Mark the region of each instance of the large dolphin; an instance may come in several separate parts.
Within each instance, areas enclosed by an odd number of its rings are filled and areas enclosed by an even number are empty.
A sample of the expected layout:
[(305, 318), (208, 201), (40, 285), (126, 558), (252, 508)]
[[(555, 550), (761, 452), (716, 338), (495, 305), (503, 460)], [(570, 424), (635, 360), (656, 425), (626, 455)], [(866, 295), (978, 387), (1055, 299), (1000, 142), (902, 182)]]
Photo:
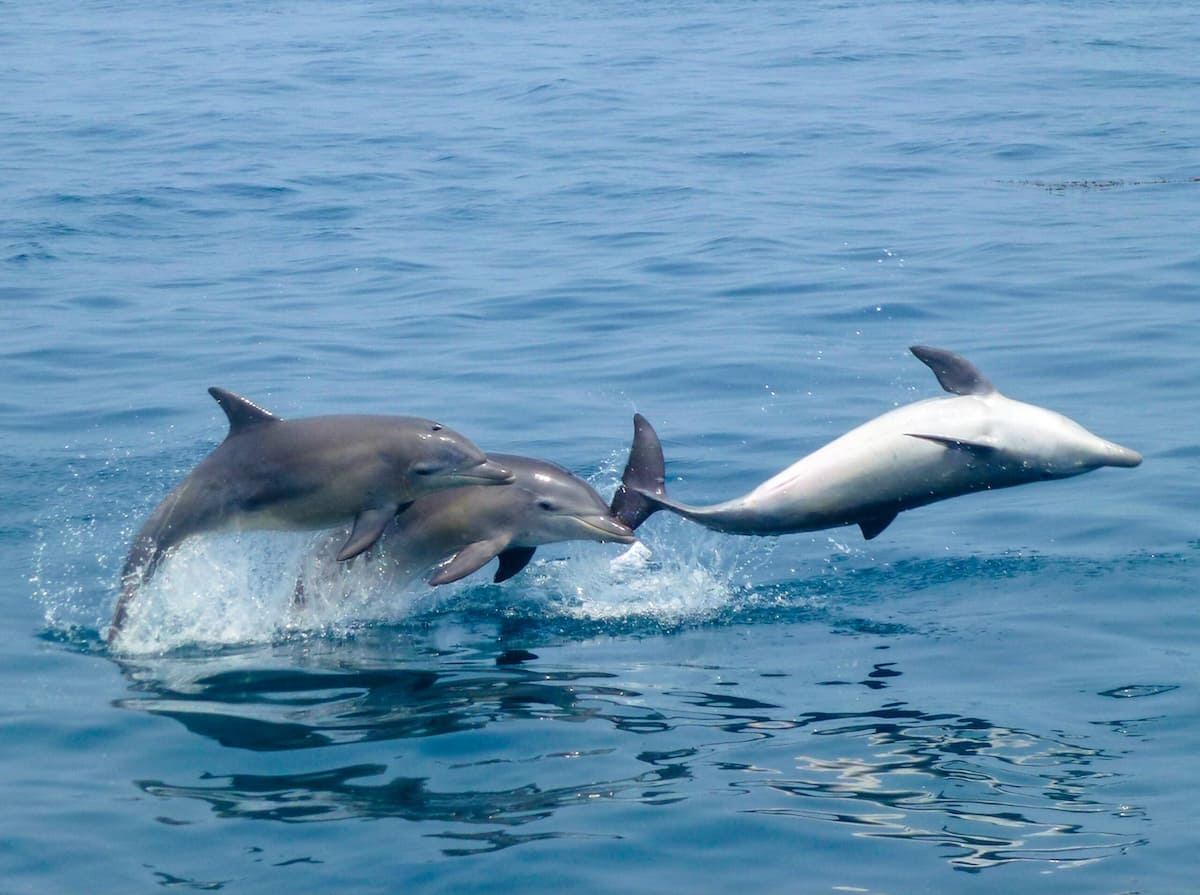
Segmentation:
[[(514, 482), (505, 488), (463, 487), (421, 496), (391, 521), (374, 547), (363, 558), (382, 565), (393, 580), (403, 584), (427, 576), (431, 585), (442, 585), (464, 578), (498, 557), (499, 562), (493, 580), (499, 583), (519, 573), (529, 562), (540, 545), (575, 540), (630, 544), (636, 539), (631, 530), (614, 518), (608, 506), (589, 484), (554, 463), (510, 454), (490, 454), (491, 458), (513, 472)], [(331, 556), (338, 543), (333, 537), (321, 541), (315, 552), (318, 559)], [(316, 583), (302, 577), (297, 585), (296, 598), (302, 599), (308, 583)]]
[(136, 535), (122, 572), (122, 588), (108, 636), (111, 642), (124, 624), (132, 597), (155, 570), (168, 550), (195, 534), (228, 529), (319, 529), (353, 521), (351, 531), (337, 555), (338, 560), (347, 560), (368, 548), (403, 507), (427, 491), (472, 485), (507, 485), (515, 478), (510, 470), (490, 459), (468, 439), (438, 423), (414, 417), (358, 415), (321, 416), (285, 421), (230, 391), (209, 388), (229, 419), (228, 437), (169, 492)]
[(954, 397), (933, 398), (902, 406), (859, 426), (802, 459), (741, 497), (702, 508), (673, 501), (666, 493), (662, 446), (647, 419), (635, 415), (635, 439), (623, 480), (613, 502), (614, 515), (634, 529), (656, 510), (667, 509), (714, 530), (735, 534), (774, 535), (858, 524), (865, 539), (877, 537), (903, 511), (968, 493), (1078, 475), (1103, 466), (1134, 467), (1143, 462), (1139, 453), (1097, 437), (1075, 422), (1055, 412), (1007, 398), (968, 360), (942, 349), (914, 345), (912, 353), (931, 368), (942, 387)]

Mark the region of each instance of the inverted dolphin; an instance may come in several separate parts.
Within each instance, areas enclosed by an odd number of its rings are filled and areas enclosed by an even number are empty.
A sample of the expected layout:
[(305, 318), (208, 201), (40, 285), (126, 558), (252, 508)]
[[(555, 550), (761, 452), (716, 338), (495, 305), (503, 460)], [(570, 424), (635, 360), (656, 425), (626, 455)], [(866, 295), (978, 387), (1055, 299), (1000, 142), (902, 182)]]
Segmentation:
[(213, 387), (209, 391), (230, 419), (227, 438), (170, 491), (136, 535), (122, 572), (122, 588), (108, 636), (111, 641), (122, 628), (135, 592), (153, 573), (168, 550), (195, 534), (228, 529), (316, 529), (354, 522), (336, 558), (346, 560), (369, 548), (405, 504), (430, 491), (469, 485), (506, 485), (514, 480), (511, 471), (493, 461), (465, 437), (431, 420), (400, 416), (332, 415), (285, 421), (232, 392)]
[[(545, 461), (507, 454), (490, 454), (491, 458), (513, 472), (514, 482), (505, 488), (465, 487), (423, 495), (390, 522), (366, 558), (385, 566), (393, 579), (403, 584), (432, 573), (428, 583), (436, 586), (456, 581), (477, 571), (493, 559), (500, 559), (493, 580), (499, 583), (517, 574), (528, 564), (539, 546), (562, 541), (580, 540), (629, 544), (636, 540), (630, 528), (615, 519), (608, 506), (590, 485), (561, 467)], [(330, 537), (317, 546), (317, 556), (331, 555), (338, 542)], [(303, 578), (298, 582), (297, 597), (302, 599), (307, 584)]]
[(666, 493), (662, 447), (650, 423), (640, 415), (635, 416), (635, 439), (623, 480), (613, 502), (614, 515), (634, 529), (656, 510), (667, 509), (714, 530), (735, 534), (775, 535), (857, 524), (868, 541), (882, 533), (900, 512), (968, 493), (1078, 475), (1104, 466), (1135, 467), (1143, 461), (1137, 452), (1097, 437), (1075, 422), (1053, 411), (1007, 398), (968, 360), (942, 349), (914, 345), (912, 353), (931, 368), (942, 387), (954, 397), (933, 398), (902, 406), (859, 426), (802, 459), (743, 496), (710, 506), (691, 506), (672, 500)]

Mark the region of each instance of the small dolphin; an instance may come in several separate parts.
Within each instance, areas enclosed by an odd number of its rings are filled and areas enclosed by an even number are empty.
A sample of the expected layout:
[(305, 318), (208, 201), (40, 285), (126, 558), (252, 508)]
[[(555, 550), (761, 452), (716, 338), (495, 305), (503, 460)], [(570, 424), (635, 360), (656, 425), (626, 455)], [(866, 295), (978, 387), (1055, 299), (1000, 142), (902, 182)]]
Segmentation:
[[(519, 573), (533, 557), (536, 547), (569, 539), (630, 544), (636, 539), (631, 530), (614, 518), (605, 502), (590, 485), (561, 467), (545, 461), (507, 454), (490, 454), (491, 458), (513, 472), (514, 482), (506, 488), (466, 487), (423, 495), (390, 522), (377, 543), (364, 558), (385, 565), (401, 584), (432, 573), (428, 583), (435, 586), (453, 582), (472, 574), (496, 557), (500, 560), (492, 581), (501, 582)], [(331, 537), (317, 547), (318, 556), (329, 555), (338, 543)], [(303, 600), (306, 583), (303, 577), (297, 584), (296, 601)]]
[(228, 529), (318, 529), (353, 520), (353, 527), (336, 557), (344, 561), (367, 549), (403, 507), (426, 492), (469, 485), (506, 485), (515, 479), (511, 471), (491, 460), (468, 439), (438, 423), (425, 419), (396, 416), (332, 415), (285, 421), (230, 391), (209, 389), (230, 420), (227, 438), (166, 495), (135, 537), (122, 572), (122, 588), (108, 637), (111, 642), (123, 625), (132, 599), (140, 585), (150, 578), (168, 550), (195, 534)]
[(1139, 453), (1099, 438), (1062, 414), (1004, 397), (972, 363), (946, 350), (913, 345), (911, 352), (932, 370), (943, 388), (955, 396), (929, 399), (902, 406), (861, 425), (805, 457), (742, 497), (702, 508), (674, 502), (666, 493), (662, 447), (650, 423), (639, 414), (635, 416), (635, 438), (629, 461), (612, 507), (615, 516), (634, 529), (656, 510), (667, 509), (711, 529), (732, 534), (775, 535), (857, 524), (868, 541), (882, 533), (900, 512), (968, 493), (1078, 475), (1103, 466), (1135, 467), (1143, 461)]

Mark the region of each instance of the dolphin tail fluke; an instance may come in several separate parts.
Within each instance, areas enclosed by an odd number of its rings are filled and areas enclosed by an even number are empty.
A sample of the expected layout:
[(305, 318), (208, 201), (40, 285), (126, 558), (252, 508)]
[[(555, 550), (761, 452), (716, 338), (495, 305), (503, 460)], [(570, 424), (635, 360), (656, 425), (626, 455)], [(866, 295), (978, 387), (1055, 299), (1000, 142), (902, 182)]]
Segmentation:
[(665, 462), (661, 444), (657, 434), (648, 420), (640, 414), (634, 414), (634, 434), (628, 461), (624, 471), (621, 484), (614, 495), (611, 506), (612, 515), (631, 529), (636, 529), (651, 515), (664, 507), (667, 496), (665, 486)]

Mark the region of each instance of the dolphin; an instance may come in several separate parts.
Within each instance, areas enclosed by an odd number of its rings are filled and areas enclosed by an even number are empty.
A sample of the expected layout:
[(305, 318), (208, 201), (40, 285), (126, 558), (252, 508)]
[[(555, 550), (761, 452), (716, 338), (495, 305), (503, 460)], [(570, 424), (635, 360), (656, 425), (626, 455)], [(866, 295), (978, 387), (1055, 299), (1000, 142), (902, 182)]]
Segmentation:
[(168, 550), (191, 536), (210, 531), (267, 529), (285, 530), (326, 528), (354, 520), (350, 533), (336, 556), (342, 562), (368, 549), (402, 508), (430, 491), (472, 485), (507, 485), (514, 480), (513, 472), (489, 458), (467, 438), (434, 421), (414, 417), (371, 415), (335, 415), (283, 420), (242, 397), (220, 388), (208, 389), (229, 418), (228, 436), (168, 493), (135, 536), (122, 572), (122, 587), (108, 635), (110, 643), (124, 625), (130, 604), (139, 587), (150, 578)]
[[(426, 576), (433, 586), (456, 582), (480, 569), (496, 557), (499, 562), (492, 581), (499, 583), (513, 577), (529, 563), (539, 545), (574, 540), (631, 544), (636, 539), (631, 529), (615, 519), (606, 503), (588, 483), (553, 463), (521, 456), (495, 453), (488, 455), (513, 473), (514, 483), (504, 488), (469, 486), (423, 495), (388, 523), (380, 539), (363, 558), (383, 564), (400, 584)], [(316, 546), (317, 558), (329, 556), (337, 546), (337, 533)], [(303, 576), (297, 583), (295, 602), (303, 601), (306, 582)]]
[(1007, 398), (967, 359), (943, 349), (913, 345), (910, 351), (930, 368), (949, 397), (933, 398), (907, 404), (866, 422), (805, 457), (741, 497), (701, 508), (680, 503), (667, 496), (662, 445), (646, 417), (636, 414), (634, 442), (622, 482), (611, 504), (615, 516), (634, 530), (653, 513), (664, 508), (716, 531), (746, 535), (777, 535), (857, 524), (868, 541), (883, 532), (900, 512), (964, 494), (1077, 475), (1102, 467), (1136, 467), (1143, 461), (1140, 453), (1098, 437), (1071, 419), (1050, 410)]

